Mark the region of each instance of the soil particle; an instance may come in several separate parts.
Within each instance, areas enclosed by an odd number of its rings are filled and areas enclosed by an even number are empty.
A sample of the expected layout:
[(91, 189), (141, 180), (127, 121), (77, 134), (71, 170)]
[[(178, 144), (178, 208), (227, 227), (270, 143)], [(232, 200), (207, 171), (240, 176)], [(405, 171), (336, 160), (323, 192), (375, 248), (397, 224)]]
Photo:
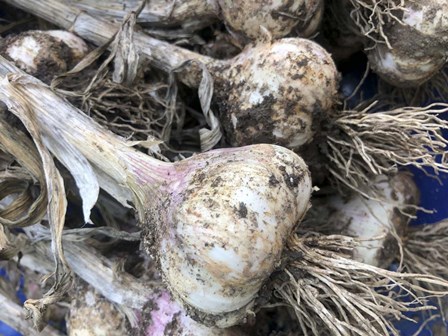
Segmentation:
[(240, 202), (238, 210), (238, 214), (240, 218), (247, 218), (248, 211), (246, 206), (244, 202)]
[(269, 179), (269, 185), (272, 186), (276, 186), (280, 183), (276, 178), (274, 174), (271, 174), (270, 178)]

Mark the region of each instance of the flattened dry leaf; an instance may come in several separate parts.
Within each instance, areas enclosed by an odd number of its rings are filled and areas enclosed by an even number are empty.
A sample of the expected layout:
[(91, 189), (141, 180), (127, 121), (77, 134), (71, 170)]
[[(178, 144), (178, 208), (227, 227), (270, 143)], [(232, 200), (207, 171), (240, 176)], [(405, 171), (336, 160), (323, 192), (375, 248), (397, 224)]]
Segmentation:
[(42, 330), (45, 325), (43, 318), (43, 314), (49, 304), (59, 301), (65, 294), (70, 287), (72, 282), (72, 275), (63, 255), (62, 244), (62, 232), (64, 224), (67, 203), (65, 194), (65, 190), (62, 177), (57, 169), (50, 153), (44, 144), (40, 131), (33, 112), (33, 108), (28, 102), (25, 94), (21, 92), (20, 87), (24, 83), (19, 83), (20, 75), (13, 75), (11, 74), (3, 78), (0, 82), (0, 100), (4, 102), (10, 111), (21, 120), (32, 138), (39, 154), (42, 164), (45, 180), (45, 184), (40, 187), (46, 188), (49, 195), (47, 213), (52, 239), (52, 252), (56, 263), (55, 271), (52, 275), (55, 281), (53, 287), (46, 293), (42, 299), (36, 300), (27, 300), (24, 305), (28, 315), (32, 319), (35, 326), (38, 330)]
[(33, 224), (41, 220), (46, 213), (48, 200), (46, 188), (41, 188), (40, 193), (37, 198), (31, 197), (30, 188), (37, 181), (41, 186), (45, 184), (45, 177), (43, 173), (41, 161), (36, 147), (32, 141), (21, 130), (14, 128), (5, 120), (5, 113), (3, 110), (0, 114), (0, 148), (5, 152), (10, 154), (23, 168), (17, 168), (7, 167), (6, 171), (0, 172), (0, 201), (11, 196), (11, 201), (4, 204), (0, 208), (0, 223), (6, 226), (13, 227), (21, 227)]
[(202, 71), (202, 76), (198, 91), (198, 95), (203, 113), (206, 121), (210, 129), (203, 128), (199, 131), (201, 146), (201, 151), (206, 151), (211, 149), (219, 142), (222, 137), (220, 122), (210, 107), (214, 89), (214, 85), (213, 78), (205, 65), (201, 63), (197, 63), (196, 61), (186, 61), (171, 71), (176, 72), (180, 71), (191, 63), (194, 62), (198, 64)]
[(139, 53), (135, 44), (133, 41), (134, 30), (137, 16), (136, 13), (130, 13), (125, 18), (115, 39), (112, 54), (115, 54), (114, 63), (114, 71), (112, 77), (114, 82), (130, 86), (134, 81), (137, 75), (139, 63)]
[(63, 136), (58, 134), (58, 130), (54, 129), (54, 138), (59, 138), (61, 141), (54, 141), (54, 139), (49, 139), (43, 134), (44, 143), (58, 159), (69, 171), (73, 177), (78, 188), (80, 196), (82, 200), (83, 218), (86, 223), (91, 223), (90, 216), (91, 210), (97, 201), (99, 194), (99, 184), (95, 173), (91, 165), (81, 153), (73, 146), (69, 143), (62, 140)]

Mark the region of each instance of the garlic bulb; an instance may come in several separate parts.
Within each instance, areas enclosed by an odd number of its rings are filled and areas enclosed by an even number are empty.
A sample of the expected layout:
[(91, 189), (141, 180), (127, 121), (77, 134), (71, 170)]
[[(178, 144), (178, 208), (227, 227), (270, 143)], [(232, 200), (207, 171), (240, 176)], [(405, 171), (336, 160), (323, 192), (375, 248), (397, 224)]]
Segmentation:
[(398, 23), (392, 19), (383, 29), (391, 46), (379, 42), (367, 53), (371, 67), (381, 78), (393, 85), (401, 87), (412, 87), (420, 85), (438, 72), (444, 65), (448, 57), (448, 1), (433, 0), (421, 2), (410, 1), (406, 0), (400, 11), (396, 14), (402, 23)]
[(75, 35), (67, 31), (56, 30), (44, 31), (35, 30), (8, 37), (1, 41), (0, 54), (15, 62), (19, 68), (36, 77), (48, 83), (55, 76), (67, 71), (78, 62), (87, 54), (88, 48), (84, 41)]
[[(132, 191), (143, 231), (143, 247), (157, 257), (163, 277), (174, 296), (188, 308), (188, 312), (206, 324), (227, 327), (240, 322), (253, 307), (259, 290), (278, 264), (286, 239), (307, 211), (311, 190), (311, 178), (305, 162), (290, 150), (275, 145), (256, 145), (238, 148), (216, 150), (200, 154), (176, 163), (162, 162), (129, 148), (126, 142), (101, 128), (88, 117), (40, 83), (23, 75), (16, 77), (5, 78), (0, 88), (0, 96), (11, 111), (19, 111), (21, 102), (16, 96), (26, 97), (27, 106), (32, 106), (34, 116), (47, 140), (47, 146), (58, 157), (62, 143), (80, 153), (98, 170), (107, 175), (119, 185)], [(0, 67), (0, 75), (19, 71), (3, 60)], [(57, 112), (51, 106), (58, 106)]]
[(353, 259), (377, 267), (388, 268), (392, 261), (398, 257), (398, 243), (395, 234), (402, 238), (405, 234), (410, 217), (399, 211), (407, 205), (417, 205), (419, 198), (419, 192), (411, 177), (403, 172), (389, 179), (383, 176), (378, 176), (373, 184), (382, 200), (367, 199), (358, 194), (353, 195), (346, 200), (336, 195), (324, 201), (323, 207), (328, 209), (326, 226), (334, 228), (335, 233), (342, 234), (359, 238), (359, 245), (353, 250)]
[[(255, 145), (240, 149), (213, 151), (178, 163), (177, 174), (172, 174), (173, 184), (164, 188), (170, 197), (163, 199), (159, 206), (167, 210), (146, 218), (148, 223), (165, 223), (156, 230), (153, 225), (144, 227), (144, 245), (158, 255), (161, 269), (167, 284), (174, 296), (190, 308), (189, 313), (207, 324), (225, 327), (238, 323), (254, 306), (254, 301), (260, 288), (272, 272), (280, 258), (286, 240), (307, 209), (311, 185), (310, 176), (303, 161), (284, 148), (264, 145)], [(180, 175), (182, 165), (189, 172)]]
[[(286, 36), (294, 29), (303, 37), (308, 37), (314, 34), (319, 26), (323, 11), (323, 0), (317, 0), (244, 1), (214, 0), (185, 0), (173, 5), (173, 1), (155, 0), (147, 3), (138, 19), (140, 23), (152, 26), (173, 26), (177, 25), (202, 27), (218, 19), (222, 19), (230, 30), (240, 36), (252, 40), (258, 40), (261, 36), (261, 25), (275, 38), (280, 38)], [(133, 0), (106, 0), (70, 0), (69, 3), (82, 9), (93, 15), (122, 19), (130, 9), (136, 9), (141, 2)]]
[(309, 40), (296, 38), (286, 38), (273, 42), (259, 43), (246, 49), (232, 60), (225, 63), (210, 65), (210, 70), (216, 79), (216, 99), (219, 103), (219, 114), (227, 139), (233, 147), (256, 143), (274, 143), (293, 149), (297, 148), (311, 140), (321, 121), (326, 117), (336, 101), (339, 75), (330, 55), (319, 45)]
[(323, 0), (317, 0), (270, 1), (263, 0), (259, 1), (229, 0), (218, 0), (219, 5), (223, 19), (226, 24), (232, 31), (254, 40), (259, 39), (262, 34), (261, 27), (265, 28), (274, 38), (278, 38), (286, 36), (295, 28), (299, 36), (308, 37), (314, 34), (319, 26), (323, 12)]

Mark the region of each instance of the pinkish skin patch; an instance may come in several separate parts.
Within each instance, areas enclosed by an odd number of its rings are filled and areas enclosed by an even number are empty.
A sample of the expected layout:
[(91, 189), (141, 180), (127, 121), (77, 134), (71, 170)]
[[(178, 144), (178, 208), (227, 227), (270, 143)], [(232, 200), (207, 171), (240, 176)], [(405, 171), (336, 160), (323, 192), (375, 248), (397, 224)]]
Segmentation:
[(151, 324), (146, 330), (146, 336), (163, 336), (167, 325), (172, 322), (174, 315), (181, 312), (181, 308), (173, 301), (168, 293), (165, 291), (156, 299), (155, 303), (158, 309), (151, 312)]

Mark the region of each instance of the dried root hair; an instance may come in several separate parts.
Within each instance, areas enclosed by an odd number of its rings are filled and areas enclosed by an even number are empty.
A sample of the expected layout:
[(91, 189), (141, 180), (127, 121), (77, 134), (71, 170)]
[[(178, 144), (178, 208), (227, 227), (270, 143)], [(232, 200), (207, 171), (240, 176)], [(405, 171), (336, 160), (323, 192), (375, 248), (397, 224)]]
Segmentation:
[[(403, 270), (412, 273), (422, 273), (434, 275), (448, 281), (448, 220), (443, 220), (437, 223), (415, 226), (409, 228), (403, 243), (403, 259), (402, 257)], [(441, 311), (442, 312), (446, 311), (447, 301), (440, 298), (437, 301)], [(419, 284), (423, 287), (433, 290), (439, 290), (442, 288), (433, 284)]]
[(54, 79), (51, 85), (58, 93), (69, 99), (71, 103), (93, 118), (97, 122), (116, 134), (133, 141), (146, 141), (154, 137), (161, 140), (169, 141), (174, 121), (182, 127), (183, 115), (176, 115), (178, 110), (173, 104), (173, 90), (170, 91), (168, 78), (164, 78), (160, 75), (153, 76), (152, 83), (148, 82), (145, 74), (142, 69), (135, 73), (132, 85), (115, 81), (112, 66), (117, 50), (113, 51), (101, 64), (97, 65), (98, 59), (103, 56), (106, 51), (106, 45), (94, 50), (73, 69), (66, 73)]
[[(393, 320), (402, 319), (412, 320), (403, 314), (407, 312), (431, 310), (436, 308), (427, 303), (426, 299), (432, 296), (439, 297), (447, 294), (448, 282), (431, 275), (392, 272), (351, 260), (351, 251), (356, 245), (356, 239), (338, 235), (327, 236), (309, 232), (305, 234), (299, 232), (290, 238), (287, 247), (285, 266), (276, 276), (273, 281), (276, 295), (288, 304), (294, 312), (299, 323), (303, 335), (361, 335), (365, 336), (392, 335), (400, 335), (398, 330), (393, 326)], [(436, 290), (425, 287), (421, 284), (436, 286), (441, 289)], [(411, 301), (399, 301), (405, 296), (411, 296)], [(416, 296), (416, 292), (423, 293), (424, 297)]]
[[(435, 178), (438, 173), (448, 173), (448, 166), (445, 155), (448, 142), (442, 135), (442, 130), (448, 128), (448, 121), (441, 119), (439, 115), (448, 111), (448, 104), (440, 103), (431, 104), (425, 107), (399, 107), (392, 110), (375, 109), (377, 100), (365, 107), (342, 111), (335, 117), (327, 138), (326, 154), (330, 162), (328, 169), (332, 177), (332, 181), (342, 190), (348, 187), (368, 197), (373, 196), (366, 191), (371, 187), (373, 175), (391, 175), (396, 173), (400, 166), (414, 166), (424, 171), (429, 175), (427, 168), (433, 168)], [(437, 160), (436, 155), (442, 155), (441, 163)]]
[(372, 42), (372, 45), (366, 49), (373, 48), (377, 43), (386, 44), (389, 49), (393, 49), (392, 48), (385, 30), (385, 26), (388, 24), (399, 24), (404, 25), (404, 22), (399, 18), (397, 14), (405, 10), (405, 0), (349, 0), (353, 7), (350, 13), (351, 19), (363, 35)]
[[(136, 14), (132, 12), (124, 18), (119, 31), (105, 44), (92, 51), (70, 71), (55, 78), (51, 84), (52, 89), (69, 99), (69, 101), (111, 131), (134, 142), (137, 146), (162, 160), (166, 160), (153, 145), (163, 145), (165, 150), (176, 153), (168, 144), (173, 140), (182, 145), (182, 152), (195, 152), (213, 147), (221, 139), (220, 124), (211, 111), (202, 113), (189, 108), (178, 98), (178, 87), (174, 71), (167, 75), (153, 68), (149, 69), (147, 62), (140, 58), (137, 44), (133, 38), (137, 15), (144, 7), (144, 0)], [(206, 90), (211, 98), (213, 84)], [(101, 63), (100, 58), (105, 56), (108, 48), (110, 52)], [(207, 131), (207, 127), (211, 127), (212, 131)]]
[(443, 220), (437, 223), (409, 227), (407, 234), (404, 240), (404, 263), (407, 270), (413, 273), (424, 273), (433, 274), (448, 280), (448, 220)]

